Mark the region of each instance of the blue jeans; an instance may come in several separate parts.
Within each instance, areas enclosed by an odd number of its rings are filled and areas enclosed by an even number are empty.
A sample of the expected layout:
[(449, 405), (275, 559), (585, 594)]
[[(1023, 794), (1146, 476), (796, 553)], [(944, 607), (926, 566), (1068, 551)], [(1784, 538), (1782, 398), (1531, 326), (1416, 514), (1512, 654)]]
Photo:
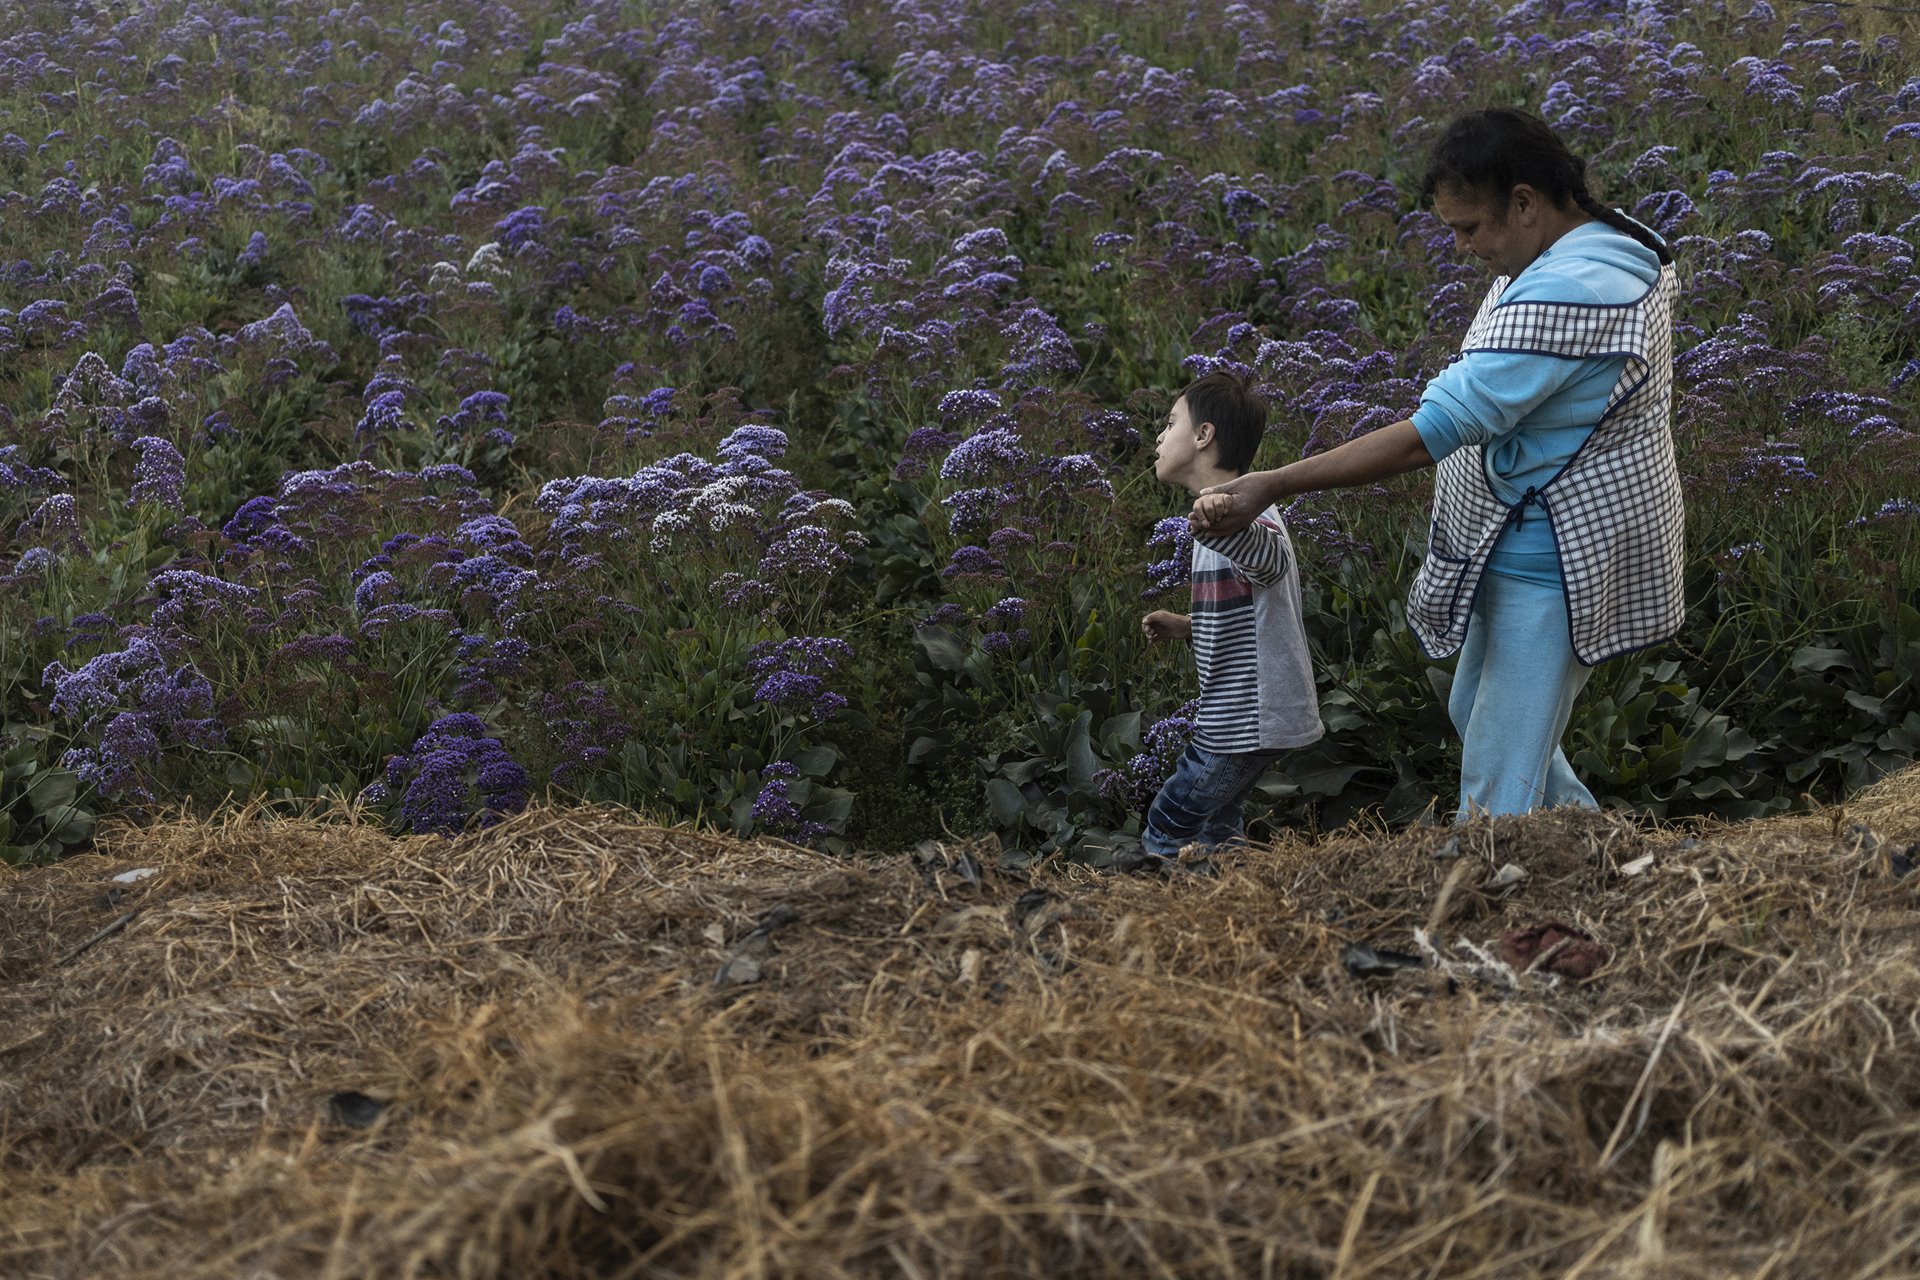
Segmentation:
[(1244, 844), (1244, 801), (1262, 775), (1284, 752), (1215, 753), (1190, 744), (1150, 807), (1141, 840), (1146, 853), (1171, 858), (1188, 845), (1197, 843), (1210, 851)]

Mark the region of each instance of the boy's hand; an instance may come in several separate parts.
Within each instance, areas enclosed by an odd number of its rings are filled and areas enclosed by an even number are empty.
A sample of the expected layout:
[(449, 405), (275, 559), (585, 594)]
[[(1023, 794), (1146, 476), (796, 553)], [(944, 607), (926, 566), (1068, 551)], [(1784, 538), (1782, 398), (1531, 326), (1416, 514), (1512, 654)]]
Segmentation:
[(1286, 495), (1281, 470), (1247, 473), (1225, 483), (1203, 489), (1188, 517), (1193, 532), (1224, 536), (1239, 532), (1252, 524), (1266, 506)]
[(1189, 617), (1165, 611), (1154, 611), (1144, 616), (1141, 623), (1143, 632), (1150, 645), (1170, 640), (1188, 640), (1191, 636), (1191, 621)]
[(1198, 532), (1214, 532), (1216, 525), (1225, 524), (1230, 518), (1235, 503), (1232, 494), (1221, 492), (1204, 492), (1195, 502), (1189, 516), (1190, 527)]

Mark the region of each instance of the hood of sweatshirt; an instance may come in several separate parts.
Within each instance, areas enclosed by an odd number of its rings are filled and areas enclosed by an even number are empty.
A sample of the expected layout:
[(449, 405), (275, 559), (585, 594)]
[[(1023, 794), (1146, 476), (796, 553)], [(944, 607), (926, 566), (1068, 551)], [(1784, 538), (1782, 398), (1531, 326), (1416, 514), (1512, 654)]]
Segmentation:
[(1635, 301), (1658, 280), (1660, 268), (1659, 256), (1633, 237), (1595, 220), (1565, 233), (1520, 274), (1506, 292), (1502, 300), (1573, 301), (1618, 304)]

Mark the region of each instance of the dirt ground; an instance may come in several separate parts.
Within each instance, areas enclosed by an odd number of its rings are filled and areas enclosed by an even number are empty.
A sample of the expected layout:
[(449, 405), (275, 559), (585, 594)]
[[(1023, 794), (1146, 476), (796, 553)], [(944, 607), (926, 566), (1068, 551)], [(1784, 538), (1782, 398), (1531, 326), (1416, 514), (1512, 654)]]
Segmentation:
[(108, 832), (96, 853), (0, 878), (0, 1277), (363, 1277), (1308, 1276), (1864, 1277), (1920, 1274), (1920, 875), (1920, 768), (1825, 812), (1690, 833), (1583, 814), (1336, 836), (1252, 851), (1213, 876), (1138, 877), (1061, 867), (1014, 878), (994, 871), (991, 846), (951, 844), (889, 859), (848, 860), (582, 811), (536, 811), (454, 842), (255, 816)]

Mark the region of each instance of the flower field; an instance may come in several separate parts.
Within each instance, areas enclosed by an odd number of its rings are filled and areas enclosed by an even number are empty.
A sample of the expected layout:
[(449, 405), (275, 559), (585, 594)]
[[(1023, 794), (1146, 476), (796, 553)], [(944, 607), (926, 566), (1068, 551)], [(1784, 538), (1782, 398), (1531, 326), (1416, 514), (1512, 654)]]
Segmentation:
[[(1568, 749), (1597, 796), (1653, 814), (1753, 817), (1849, 792), (1914, 756), (1920, 724), (1920, 18), (1869, 6), (1541, 2), (1439, 4), (895, 3), (211, 4), (164, 1), (132, 8), (9, 3), (0, 51), (0, 668), (6, 686), (0, 856), (31, 863), (88, 842), (96, 816), (238, 797), (313, 809), (361, 804), (399, 830), (442, 833), (496, 821), (544, 794), (829, 847), (898, 848), (941, 833), (999, 832), (1009, 860), (1088, 848), (1131, 823), (1182, 741), (1185, 656), (1144, 648), (1136, 618), (1184, 582), (1183, 500), (1155, 485), (1143, 446), (1181, 384), (1216, 366), (1250, 370), (1275, 402), (1266, 466), (1403, 418), (1454, 348), (1487, 282), (1415, 196), (1427, 144), (1455, 111), (1502, 102), (1537, 110), (1589, 160), (1598, 193), (1668, 236), (1681, 266), (1675, 423), (1690, 500), (1689, 627), (1675, 644), (1601, 668), (1575, 712)], [(1293, 504), (1328, 736), (1265, 787), (1273, 822), (1329, 826), (1367, 809), (1401, 821), (1453, 792), (1444, 669), (1421, 656), (1400, 610), (1424, 538), (1427, 478), (1308, 499)]]

